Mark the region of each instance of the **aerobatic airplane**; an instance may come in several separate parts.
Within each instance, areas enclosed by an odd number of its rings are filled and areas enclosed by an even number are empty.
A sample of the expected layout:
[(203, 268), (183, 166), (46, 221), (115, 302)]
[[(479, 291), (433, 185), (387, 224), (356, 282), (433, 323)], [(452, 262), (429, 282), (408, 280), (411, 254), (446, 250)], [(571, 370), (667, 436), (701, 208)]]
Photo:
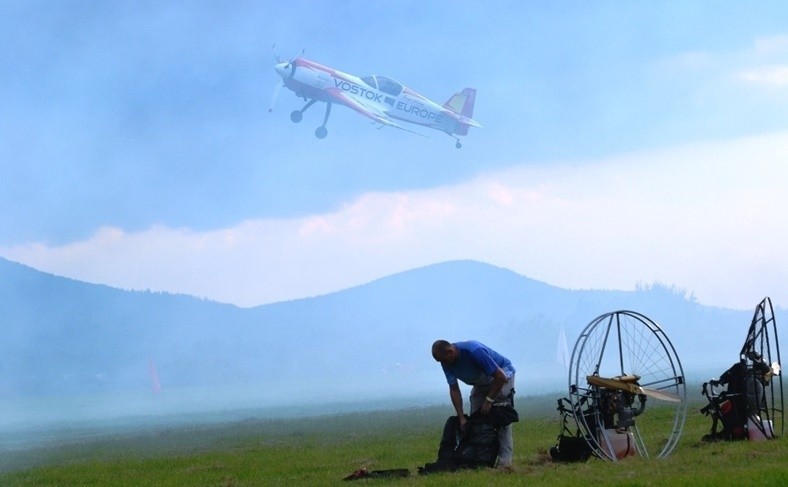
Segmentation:
[(278, 93), (278, 88), (283, 85), (307, 102), (304, 107), (291, 113), (290, 118), (295, 123), (302, 121), (302, 113), (318, 101), (327, 103), (323, 124), (315, 130), (316, 137), (323, 139), (328, 133), (326, 126), (333, 102), (344, 105), (382, 125), (386, 125), (410, 131), (397, 122), (402, 121), (442, 131), (455, 138), (458, 150), (462, 145), (456, 135), (466, 136), (470, 127), (482, 127), (472, 118), (476, 89), (467, 88), (455, 94), (442, 106), (390, 78), (377, 75), (358, 77), (319, 64), (299, 56), (290, 61), (277, 63), (275, 69), (282, 79), (274, 94), (274, 101)]

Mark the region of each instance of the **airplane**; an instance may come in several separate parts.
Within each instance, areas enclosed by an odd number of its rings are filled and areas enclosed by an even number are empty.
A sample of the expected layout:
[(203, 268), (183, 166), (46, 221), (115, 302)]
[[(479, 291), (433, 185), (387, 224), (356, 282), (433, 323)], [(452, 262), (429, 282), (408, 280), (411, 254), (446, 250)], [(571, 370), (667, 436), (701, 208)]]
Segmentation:
[(300, 122), (305, 111), (318, 101), (327, 103), (323, 123), (315, 131), (316, 138), (324, 139), (328, 132), (326, 126), (333, 103), (346, 106), (384, 126), (390, 126), (421, 135), (400, 125), (400, 121), (440, 130), (456, 139), (455, 147), (459, 149), (462, 145), (457, 137), (467, 135), (470, 127), (483, 127), (472, 118), (476, 92), (474, 88), (466, 88), (455, 94), (441, 106), (391, 78), (375, 75), (359, 77), (325, 66), (299, 56), (287, 62), (277, 62), (274, 69), (282, 78), (276, 88), (269, 113), (272, 109), (280, 87), (285, 86), (307, 102), (304, 107), (291, 113), (290, 118), (295, 123)]

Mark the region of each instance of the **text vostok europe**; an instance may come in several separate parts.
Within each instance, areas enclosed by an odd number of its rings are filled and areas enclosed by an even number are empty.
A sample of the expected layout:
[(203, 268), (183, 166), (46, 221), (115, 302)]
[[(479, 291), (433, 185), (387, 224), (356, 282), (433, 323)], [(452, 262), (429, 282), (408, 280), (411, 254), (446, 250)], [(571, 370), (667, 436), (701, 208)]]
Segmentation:
[(357, 85), (353, 83), (335, 78), (334, 81), (337, 88), (355, 95), (359, 95), (367, 99), (372, 100), (376, 102), (381, 103), (382, 95), (366, 89)]
[[(360, 96), (374, 102), (382, 103), (381, 99), (383, 95), (364, 88), (354, 83), (339, 79), (334, 78), (335, 87), (351, 94)], [(398, 110), (406, 113), (413, 114), (425, 119), (438, 121), (442, 118), (440, 114), (403, 101), (399, 101), (393, 106)]]

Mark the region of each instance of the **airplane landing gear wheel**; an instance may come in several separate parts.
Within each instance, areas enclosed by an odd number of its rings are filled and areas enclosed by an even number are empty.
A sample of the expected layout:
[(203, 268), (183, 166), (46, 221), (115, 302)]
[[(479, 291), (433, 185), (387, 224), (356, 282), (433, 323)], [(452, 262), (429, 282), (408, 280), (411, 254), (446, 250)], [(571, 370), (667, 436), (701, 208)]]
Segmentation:
[(455, 145), (456, 148), (459, 149), (462, 147), (462, 143), (461, 145), (460, 141), (457, 141)]
[(295, 123), (301, 122), (302, 118), (302, 112), (297, 110), (296, 110), (292, 112), (291, 111), (290, 117), (291, 121)]
[(315, 136), (320, 139), (322, 139), (326, 137), (328, 132), (326, 128), (327, 127), (322, 126), (318, 127), (315, 131)]
[[(617, 311), (599, 316), (586, 326), (575, 344), (570, 362), (569, 383), (569, 398), (575, 413), (575, 420), (593, 453), (600, 458), (614, 461), (628, 456), (637, 455), (643, 458), (664, 457), (670, 454), (678, 443), (685, 422), (687, 409), (686, 388), (682, 366), (672, 344), (659, 326), (644, 315), (631, 311)], [(589, 376), (608, 377), (633, 377), (641, 391), (632, 393), (592, 385)], [(642, 393), (646, 388), (671, 395), (677, 402), (665, 401)]]

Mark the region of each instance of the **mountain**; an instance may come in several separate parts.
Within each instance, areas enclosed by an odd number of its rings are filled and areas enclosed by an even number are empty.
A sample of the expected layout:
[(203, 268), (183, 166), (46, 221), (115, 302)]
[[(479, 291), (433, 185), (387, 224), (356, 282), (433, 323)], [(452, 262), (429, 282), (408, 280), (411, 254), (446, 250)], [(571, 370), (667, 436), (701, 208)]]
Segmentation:
[(151, 389), (154, 373), (164, 389), (233, 387), (264, 389), (272, 398), (296, 391), (331, 391), (353, 398), (376, 390), (402, 394), (445, 386), (439, 368), (430, 355), (431, 342), (440, 337), (452, 341), (477, 338), (511, 358), (518, 369), (518, 389), (552, 384), (555, 391), (565, 387), (566, 374), (555, 358), (560, 328), (565, 329), (570, 352), (577, 336), (592, 319), (606, 312), (627, 309), (641, 312), (661, 325), (675, 347), (689, 379), (708, 379), (698, 374), (719, 369), (719, 374), (736, 359), (753, 312), (702, 306), (682, 291), (657, 284), (633, 291), (571, 290), (557, 288), (491, 265), (472, 261), (450, 261), (404, 272), (332, 294), (245, 309), (182, 295), (121, 290), (50, 275), (0, 258), (0, 395), (7, 397), (55, 396)]

